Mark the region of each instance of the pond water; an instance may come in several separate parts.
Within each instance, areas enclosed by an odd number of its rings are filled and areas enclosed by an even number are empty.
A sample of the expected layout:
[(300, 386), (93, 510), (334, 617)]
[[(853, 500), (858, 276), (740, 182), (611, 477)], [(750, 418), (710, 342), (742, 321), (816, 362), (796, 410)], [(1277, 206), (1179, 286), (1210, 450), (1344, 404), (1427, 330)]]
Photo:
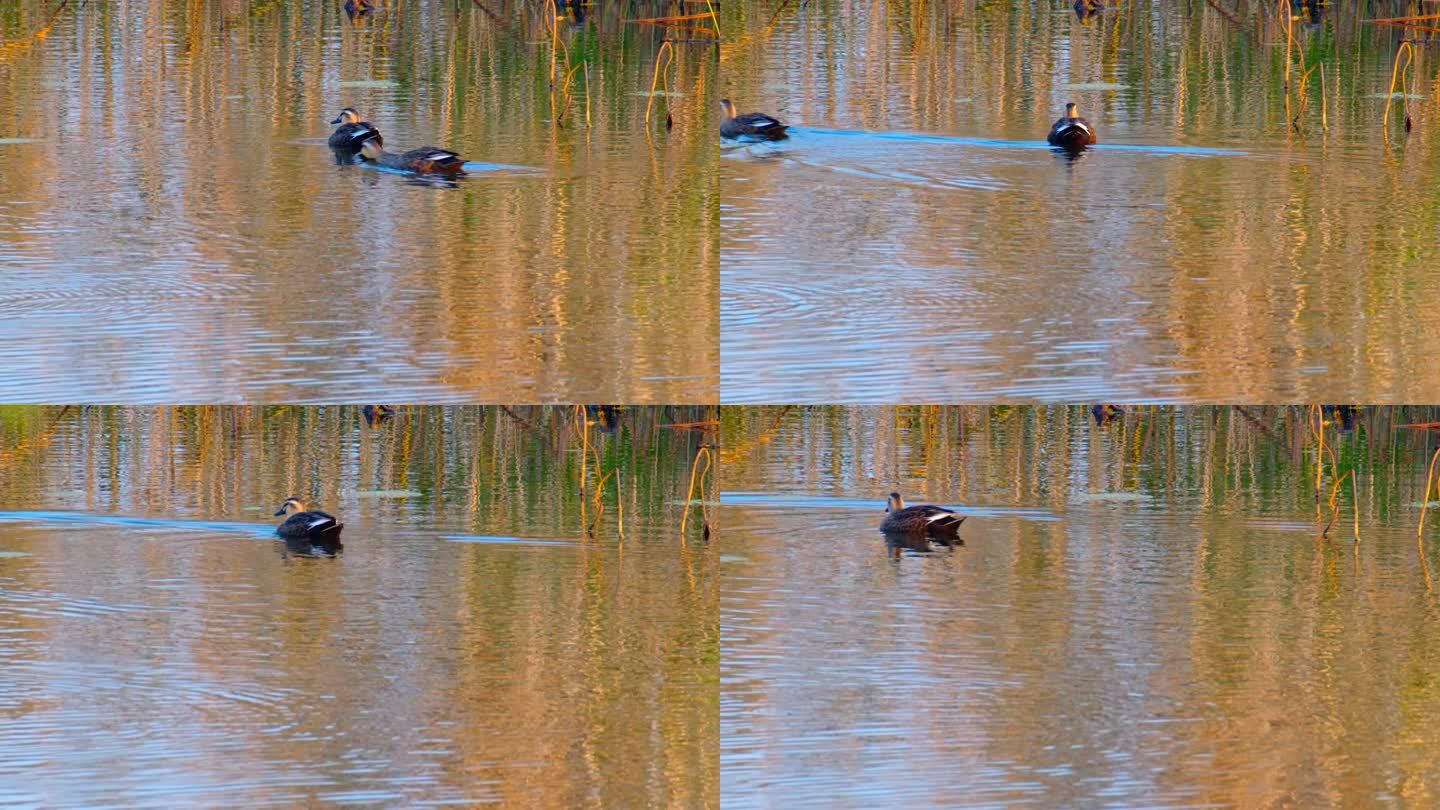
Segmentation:
[[(1435, 410), (1366, 413), (1350, 433), (1326, 425), (1320, 522), (1314, 504), (1316, 443), (1303, 409), (1146, 410), (1102, 428), (1081, 408), (726, 408), (724, 425), (721, 753), (722, 793), (726, 807), (1110, 807), (1433, 806), (1440, 798), (1440, 583), (1436, 511), (1429, 512), (1422, 559), (1415, 532), (1434, 438), (1398, 424), (1435, 420)], [(886, 493), (898, 488), (914, 502), (958, 506), (967, 514), (958, 545), (888, 541), (878, 530)], [(1340, 508), (1326, 539), (1319, 539), (1336, 477)]]
[[(1437, 223), (1429, 200), (1440, 181), (1440, 112), (1434, 97), (1435, 47), (1418, 46), (1384, 124), (1393, 63), (1403, 31), (1362, 22), (1364, 18), (1405, 14), (1406, 2), (1331, 5), (1292, 23), (1289, 39), (1274, 4), (1127, 2), (1082, 23), (1067, 4), (827, 2), (726, 5), (724, 23), (740, 35), (721, 55), (722, 95), (796, 125), (787, 142), (726, 146), (721, 153), (722, 398), (727, 402), (1162, 401), (1434, 401), (1440, 398), (1440, 356), (1420, 349), (1440, 337)], [(1075, 160), (1046, 146), (1044, 136), (1069, 100), (1098, 128), (1099, 144)], [(1292, 74), (1287, 105), (1284, 67), (1288, 56)]]
[[(680, 531), (692, 457), (704, 434), (672, 425), (714, 418), (705, 408), (620, 409), (581, 439), (571, 409), (409, 408), (371, 428), (355, 408), (76, 408), (0, 407), (0, 794), (0, 805), (66, 807), (507, 805), (585, 807), (714, 806), (718, 803), (716, 566), (694, 518)], [(274, 537), (274, 509), (288, 494), (310, 495), (345, 523), (338, 557), (299, 557)]]
[[(0, 359), (0, 401), (206, 402), (301, 401), (556, 401), (713, 402), (718, 384), (714, 45), (653, 26), (630, 21), (671, 7), (659, 0), (568, 11), (552, 33), (545, 5), (508, 1), (383, 3), (351, 22), (338, 2), (92, 3), (24, 0), (0, 18)], [(468, 176), (448, 185), (336, 162), (325, 143), (343, 106), (353, 106), (382, 131), (388, 150), (444, 145), (470, 160)], [(649, 125), (646, 111), (657, 60), (665, 67)]]

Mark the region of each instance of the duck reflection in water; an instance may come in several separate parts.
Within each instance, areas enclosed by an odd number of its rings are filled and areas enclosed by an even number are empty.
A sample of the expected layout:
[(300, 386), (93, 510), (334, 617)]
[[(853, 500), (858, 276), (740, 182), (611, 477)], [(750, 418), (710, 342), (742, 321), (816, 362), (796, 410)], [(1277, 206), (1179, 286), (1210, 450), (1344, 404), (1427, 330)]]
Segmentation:
[(287, 537), (279, 539), (278, 545), (282, 559), (290, 556), (309, 558), (333, 558), (338, 556), (343, 552), (344, 546), (337, 537), (332, 540), (315, 540), (304, 538)]
[(884, 538), (889, 557), (893, 560), (898, 560), (907, 555), (933, 554), (943, 549), (953, 553), (954, 549), (965, 545), (964, 539), (956, 535), (942, 536), (897, 532), (884, 532)]

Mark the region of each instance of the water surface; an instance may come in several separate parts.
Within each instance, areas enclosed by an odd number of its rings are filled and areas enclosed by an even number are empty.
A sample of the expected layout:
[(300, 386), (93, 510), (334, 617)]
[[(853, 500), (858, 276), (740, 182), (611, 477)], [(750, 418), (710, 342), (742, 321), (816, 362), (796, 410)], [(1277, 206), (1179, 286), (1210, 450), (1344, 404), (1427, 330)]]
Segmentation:
[[(1392, 64), (1402, 32), (1360, 22), (1364, 17), (1406, 13), (1406, 3), (1344, 4), (1292, 24), (1291, 93), (1285, 95), (1286, 32), (1268, 4), (1138, 2), (1124, 4), (1082, 23), (1066, 4), (900, 3), (831, 0), (801, 4), (730, 4), (724, 22), (741, 36), (722, 52), (722, 93), (797, 126), (788, 142), (722, 149), (722, 397), (728, 402), (1085, 401), (1433, 401), (1440, 398), (1440, 360), (1422, 349), (1440, 336), (1431, 313), (1439, 306), (1434, 189), (1440, 186), (1440, 139), (1435, 138), (1434, 49), (1416, 50), (1406, 91), (1385, 116)], [(1074, 160), (1043, 143), (1048, 128), (1072, 99), (1099, 130), (1101, 144)]]
[[(656, 0), (565, 13), (552, 34), (543, 6), (512, 3), (386, 3), (352, 22), (337, 3), (47, 3), (25, 0), (0, 22), (0, 362), (0, 401), (207, 402), (307, 400), (713, 402), (718, 381), (713, 42), (674, 42), (649, 125), (645, 108), (666, 30), (628, 21), (669, 7)], [(342, 106), (353, 106), (381, 130), (392, 152), (429, 144), (452, 148), (470, 160), (468, 176), (451, 185), (337, 163), (324, 143)]]
[[(1437, 802), (1440, 639), (1435, 512), (1429, 514), (1424, 562), (1414, 538), (1433, 437), (1396, 425), (1435, 419), (1434, 410), (1365, 412), (1349, 433), (1327, 424), (1322, 503), (1327, 503), (1338, 470), (1340, 511), (1324, 540), (1314, 504), (1316, 442), (1302, 409), (1147, 410), (1100, 429), (1081, 408), (726, 408), (724, 414), (721, 772), (726, 807), (1162, 807), (1431, 805)], [(968, 514), (958, 546), (888, 540), (877, 531), (887, 491), (898, 488), (914, 501), (955, 505)]]
[[(357, 408), (7, 408), (0, 409), (0, 722), (0, 805), (53, 807), (344, 806), (704, 807), (718, 804), (716, 697), (718, 657), (715, 566), (694, 522), (680, 532), (691, 459), (703, 434), (669, 425), (706, 419), (700, 409), (621, 409), (581, 438), (571, 409), (409, 408), (375, 428), (366, 426)], [(274, 508), (289, 494), (308, 495), (345, 522), (343, 552), (332, 558), (298, 556), (274, 537)]]

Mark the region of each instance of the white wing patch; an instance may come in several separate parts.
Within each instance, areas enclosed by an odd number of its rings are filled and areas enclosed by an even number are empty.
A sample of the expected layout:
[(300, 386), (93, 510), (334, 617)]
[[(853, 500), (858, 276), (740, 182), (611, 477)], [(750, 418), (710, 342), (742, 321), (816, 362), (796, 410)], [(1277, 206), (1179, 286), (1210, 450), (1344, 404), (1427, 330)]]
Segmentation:
[(316, 518), (308, 524), (310, 528), (314, 528), (323, 525), (331, 523), (331, 519), (327, 518)]
[(954, 517), (954, 513), (941, 511), (943, 512), (938, 512), (928, 517), (926, 522), (932, 522), (948, 518)]

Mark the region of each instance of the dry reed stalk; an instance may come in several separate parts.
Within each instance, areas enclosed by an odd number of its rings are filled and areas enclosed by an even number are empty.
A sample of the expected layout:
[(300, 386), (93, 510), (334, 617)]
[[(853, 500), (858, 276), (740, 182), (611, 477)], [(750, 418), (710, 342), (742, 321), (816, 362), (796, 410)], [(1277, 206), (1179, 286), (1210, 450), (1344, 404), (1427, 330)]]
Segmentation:
[(1427, 591), (1431, 589), (1428, 561), (1426, 560), (1423, 539), (1423, 529), (1430, 496), (1434, 482), (1434, 476), (1436, 461), (1440, 456), (1440, 448), (1437, 448), (1431, 459), (1427, 473), (1426, 487), (1422, 499), (1422, 509), (1417, 531), (1417, 547), (1421, 561), (1425, 568)]
[(1354, 544), (1358, 547), (1360, 539), (1358, 516), (1358, 475), (1352, 480), (1352, 508), (1353, 530)]
[(51, 421), (45, 430), (39, 436), (34, 439), (19, 442), (10, 450), (0, 450), (0, 469), (7, 465), (21, 453), (36, 447), (46, 446), (52, 439), (59, 421), (74, 405), (65, 405)]
[(740, 453), (757, 443), (768, 441), (771, 436), (785, 416), (797, 405), (785, 405), (768, 427), (753, 438), (738, 445), (726, 444), (722, 457), (722, 461), (737, 458)]
[(588, 436), (589, 420), (583, 404), (577, 404), (575, 407), (577, 411), (581, 427), (582, 449), (582, 464), (580, 476), (580, 491), (583, 495), (586, 491), (586, 483), (589, 448)]
[[(1413, 48), (1409, 41), (1402, 41), (1396, 53), (1392, 66), (1392, 75), (1387, 96), (1385, 109), (1382, 121), (1382, 129), (1388, 134), (1388, 124), (1390, 116), (1390, 110), (1394, 97), (1394, 92), (1397, 76), (1401, 74), (1400, 63), (1400, 57), (1402, 53), (1407, 56), (1404, 72), (1408, 74), (1409, 67), (1413, 59)], [(1401, 86), (1404, 91), (1404, 83), (1402, 82)], [(1403, 99), (1402, 97), (1402, 109), (1404, 109)]]
[(501, 18), (484, 4), (481, 0), (472, 0), (473, 4), (481, 9), (492, 21), (499, 22)]
[(724, 62), (730, 54), (736, 51), (755, 36), (765, 37), (770, 33), (782, 12), (790, 5), (793, 0), (783, 0), (773, 13), (765, 26), (757, 32), (743, 34), (727, 48), (722, 47), (719, 57), (719, 61)]
[(69, 0), (62, 0), (52, 13), (43, 26), (27, 38), (7, 43), (0, 44), (0, 64), (3, 64), (23, 52), (30, 47), (45, 39), (60, 13), (65, 9), (68, 4)]
[(700, 473), (701, 488), (700, 495), (700, 506), (707, 535), (709, 523), (703, 483), (711, 467), (711, 454), (709, 445), (700, 445), (692, 462), (691, 472), (684, 513), (682, 514), (681, 537), (681, 546), (685, 546), (685, 532), (688, 520), (688, 516), (694, 501), (697, 471), (701, 457), (705, 459), (705, 467)]
[(1292, 120), (1290, 113), (1290, 82), (1292, 38), (1291, 34), (1292, 24), (1292, 18), (1289, 8), (1289, 0), (1278, 0), (1279, 7), (1284, 18), (1286, 39), (1285, 58), (1284, 90), (1285, 94), (1285, 117), (1288, 129)]
[(1320, 69), (1322, 109), (1322, 132), (1328, 132), (1327, 105), (1327, 98), (1326, 75), (1323, 63), (1322, 61), (1319, 65)]
[(532, 424), (522, 417), (517, 414), (506, 405), (499, 405), (500, 410), (504, 413), (523, 426), (527, 430), (533, 432), (535, 428)]
[[(645, 123), (649, 125), (651, 118), (651, 112), (655, 96), (656, 87), (660, 80), (664, 68), (668, 68), (674, 58), (674, 49), (670, 41), (666, 40), (656, 54), (655, 67), (646, 108)], [(663, 91), (668, 95), (668, 73), (664, 73)], [(660, 61), (662, 56), (666, 58), (664, 62)]]
[(624, 538), (623, 515), (623, 490), (621, 484), (621, 476), (620, 469), (618, 468), (614, 471), (616, 485), (617, 511), (617, 531), (620, 543), (623, 544)]
[(1351, 472), (1347, 471), (1345, 475), (1341, 476), (1334, 481), (1329, 499), (1330, 515), (1323, 528), (1320, 535), (1321, 539), (1328, 540), (1328, 532), (1338, 516), (1338, 511), (1339, 507), (1336, 501), (1339, 489), (1345, 480), (1351, 476)]

